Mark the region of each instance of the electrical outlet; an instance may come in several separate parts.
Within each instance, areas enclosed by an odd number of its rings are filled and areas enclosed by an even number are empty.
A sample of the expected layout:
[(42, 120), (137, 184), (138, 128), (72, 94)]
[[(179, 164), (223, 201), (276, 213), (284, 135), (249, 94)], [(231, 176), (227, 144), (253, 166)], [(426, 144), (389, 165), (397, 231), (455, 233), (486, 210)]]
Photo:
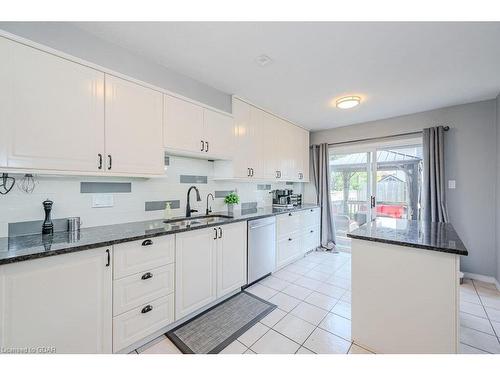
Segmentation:
[(111, 194), (96, 194), (92, 196), (92, 208), (96, 208), (113, 207), (114, 205), (114, 196)]
[(449, 180), (448, 183), (448, 188), (451, 189), (455, 189), (456, 187), (456, 181), (454, 180)]

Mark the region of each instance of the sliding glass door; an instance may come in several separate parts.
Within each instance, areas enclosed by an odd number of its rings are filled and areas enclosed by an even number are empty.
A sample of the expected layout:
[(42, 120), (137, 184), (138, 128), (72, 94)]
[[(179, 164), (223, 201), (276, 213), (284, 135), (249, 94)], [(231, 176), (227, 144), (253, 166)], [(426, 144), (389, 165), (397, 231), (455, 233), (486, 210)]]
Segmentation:
[(336, 229), (337, 249), (347, 251), (350, 249), (350, 241), (345, 234), (371, 220), (372, 212), (371, 208), (372, 192), (372, 164), (371, 160), (373, 153), (369, 151), (361, 152), (338, 152), (330, 152), (331, 184), (331, 195)]
[(420, 199), (422, 180), (422, 145), (409, 146), (384, 148), (377, 150), (375, 198), (376, 196), (376, 215), (379, 217), (388, 217), (413, 220), (418, 220), (420, 217)]
[(406, 141), (403, 145), (393, 144), (372, 144), (368, 146), (331, 147), (330, 152), (331, 188), (330, 192), (333, 205), (334, 217), (336, 227), (337, 249), (350, 252), (350, 241), (347, 236), (348, 232), (355, 229), (376, 217), (387, 217), (405, 219), (419, 219), (420, 213), (420, 202), (422, 171), (422, 147), (420, 142), (413, 140), (413, 144)]

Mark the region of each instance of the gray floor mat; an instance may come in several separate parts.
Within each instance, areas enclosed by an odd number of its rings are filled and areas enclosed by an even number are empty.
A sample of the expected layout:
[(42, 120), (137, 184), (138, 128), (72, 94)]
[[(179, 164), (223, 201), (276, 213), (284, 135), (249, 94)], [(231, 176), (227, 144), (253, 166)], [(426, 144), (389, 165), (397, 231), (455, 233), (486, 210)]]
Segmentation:
[(269, 313), (276, 308), (276, 306), (252, 294), (243, 291), (202, 313), (170, 331), (165, 335), (184, 353), (207, 354), (213, 354), (218, 353)]

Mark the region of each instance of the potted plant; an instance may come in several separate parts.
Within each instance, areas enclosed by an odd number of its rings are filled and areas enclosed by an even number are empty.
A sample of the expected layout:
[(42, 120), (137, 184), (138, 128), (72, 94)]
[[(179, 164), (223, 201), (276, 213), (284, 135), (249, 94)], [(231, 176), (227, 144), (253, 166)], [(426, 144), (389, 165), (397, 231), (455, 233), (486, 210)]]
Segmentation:
[(239, 197), (236, 193), (232, 192), (226, 196), (224, 200), (224, 203), (228, 205), (228, 214), (232, 216), (234, 212), (234, 205), (239, 203), (240, 199)]

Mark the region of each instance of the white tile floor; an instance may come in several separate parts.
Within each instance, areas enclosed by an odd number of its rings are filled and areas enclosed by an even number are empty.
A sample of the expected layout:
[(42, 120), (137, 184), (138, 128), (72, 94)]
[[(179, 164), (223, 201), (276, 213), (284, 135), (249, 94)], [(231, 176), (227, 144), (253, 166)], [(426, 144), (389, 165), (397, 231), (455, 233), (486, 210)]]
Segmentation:
[[(223, 350), (222, 354), (315, 354), (369, 354), (370, 352), (352, 343), (351, 338), (351, 265), (349, 253), (313, 252), (246, 290), (277, 305), (276, 309)], [(470, 280), (466, 280), (461, 288), (461, 353), (500, 353), (500, 293), (494, 285)], [(161, 353), (168, 354), (181, 352), (167, 339), (163, 336), (137, 350), (138, 354)]]

